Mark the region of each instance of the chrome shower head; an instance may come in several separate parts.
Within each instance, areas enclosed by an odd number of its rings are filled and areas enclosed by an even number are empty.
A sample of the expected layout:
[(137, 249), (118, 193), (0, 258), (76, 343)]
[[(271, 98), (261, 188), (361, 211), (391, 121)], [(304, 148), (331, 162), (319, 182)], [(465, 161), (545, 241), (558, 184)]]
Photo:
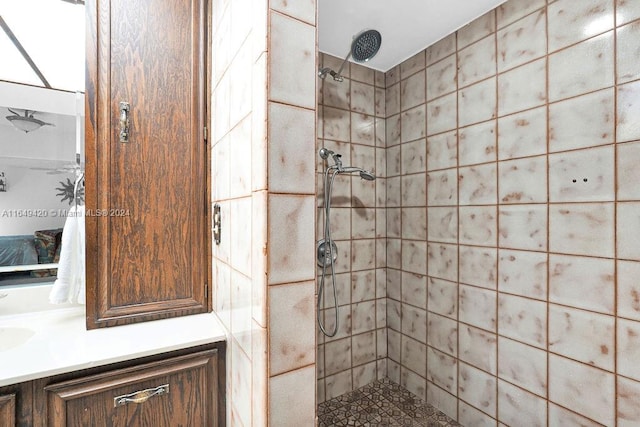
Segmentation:
[(351, 57), (357, 62), (366, 62), (373, 58), (377, 53), (381, 46), (382, 37), (379, 31), (370, 29), (362, 31), (353, 38), (350, 51), (343, 61), (338, 71), (337, 72), (328, 67), (321, 68), (318, 72), (318, 76), (322, 79), (326, 78), (327, 74), (331, 75), (335, 81), (342, 82), (344, 79), (341, 73), (347, 61)]
[(361, 178), (368, 181), (374, 181), (376, 178), (374, 174), (370, 172), (365, 170), (361, 170), (359, 173)]

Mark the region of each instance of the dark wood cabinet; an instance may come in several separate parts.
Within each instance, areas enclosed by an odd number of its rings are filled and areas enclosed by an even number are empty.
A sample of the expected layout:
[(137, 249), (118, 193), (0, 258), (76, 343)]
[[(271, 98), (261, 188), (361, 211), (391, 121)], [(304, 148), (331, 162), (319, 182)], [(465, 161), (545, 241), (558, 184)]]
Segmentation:
[(16, 399), (15, 394), (8, 394), (4, 395), (0, 395), (0, 426), (5, 426), (10, 427), (16, 425)]
[(95, 426), (124, 427), (225, 426), (225, 343), (205, 346), (152, 356), (132, 361), (49, 377), (0, 388), (0, 426), (37, 427), (74, 427)]
[(215, 402), (218, 394), (217, 383), (213, 379), (217, 378), (217, 354), (215, 350), (173, 359), (69, 381), (47, 387), (48, 427), (77, 426), (111, 426), (115, 427), (144, 426), (164, 427), (183, 426), (217, 426)]
[(207, 108), (207, 15), (206, 0), (87, 0), (86, 5), (88, 19), (87, 56), (86, 127), (87, 327), (91, 329), (209, 311), (208, 284), (210, 279), (209, 172), (206, 138)]

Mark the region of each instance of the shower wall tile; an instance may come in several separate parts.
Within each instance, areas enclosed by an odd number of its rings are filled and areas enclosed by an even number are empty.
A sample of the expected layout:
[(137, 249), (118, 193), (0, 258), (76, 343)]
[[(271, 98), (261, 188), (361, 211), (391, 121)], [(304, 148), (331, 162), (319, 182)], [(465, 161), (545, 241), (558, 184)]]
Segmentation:
[(614, 314), (614, 291), (615, 285), (614, 260), (608, 259), (592, 258), (551, 254), (549, 258), (549, 300), (556, 303), (609, 314)]
[[(637, 64), (640, 7), (626, 0), (587, 0), (578, 6), (567, 0), (510, 0), (424, 50), (426, 75), (423, 66), (398, 66), (385, 76), (395, 100), (386, 100), (386, 146), (387, 172), (394, 180), (386, 188), (386, 231), (394, 240), (385, 246), (389, 279), (387, 283), (387, 327), (392, 326), (387, 374), (425, 393), (427, 398), (464, 425), (616, 425), (633, 425), (639, 418), (640, 375), (632, 361), (638, 358), (640, 249), (634, 232), (640, 225), (640, 190), (636, 190), (640, 127), (634, 118), (640, 114), (640, 69)], [(407, 342), (418, 342), (423, 333), (415, 321), (423, 317), (426, 303), (426, 369), (423, 374), (403, 352)], [(413, 255), (426, 240), (426, 277)]]
[(406, 174), (417, 173), (426, 171), (426, 141), (424, 138), (415, 141), (402, 144), (400, 148), (401, 156), (401, 170), (402, 174)]
[(460, 130), (459, 147), (459, 166), (491, 162), (496, 160), (496, 120), (491, 120), (486, 122), (466, 127)]
[[(615, 387), (615, 379), (613, 374), (558, 356), (551, 354), (549, 358), (549, 399), (558, 404), (570, 408), (587, 417), (605, 425), (613, 425), (615, 417), (615, 400), (613, 399)], [(575, 387), (572, 378), (580, 378), (580, 387)]]
[(455, 319), (457, 317), (458, 309), (458, 288), (457, 283), (430, 277), (428, 279), (428, 295), (427, 299), (428, 303), (428, 310), (431, 312)]
[(498, 255), (499, 268), (498, 283), (498, 291), (541, 300), (546, 300), (547, 292), (547, 254), (538, 252), (521, 251), (500, 249)]
[[(269, 103), (269, 115), (272, 124), (269, 128), (268, 140), (280, 142), (270, 146), (269, 165), (269, 170), (280, 170), (277, 174), (269, 174), (269, 190), (280, 193), (313, 194), (315, 190), (314, 158), (310, 154), (315, 151), (315, 140), (313, 136), (315, 115), (313, 111), (276, 103)], [(232, 146), (238, 146), (235, 142), (232, 137)], [(238, 170), (234, 166), (232, 161), (232, 170)], [(232, 188), (239, 186), (232, 182)], [(246, 154), (242, 161), (247, 162)]]
[(427, 306), (427, 278), (425, 275), (406, 272), (402, 272), (401, 277), (401, 298), (402, 302), (416, 306), (424, 310)]
[(573, 426), (596, 427), (601, 426), (601, 424), (597, 423), (559, 406), (550, 402), (549, 405), (549, 425), (568, 425)]
[(316, 33), (315, 26), (307, 24), (275, 12), (271, 12), (269, 21), (270, 25), (269, 70), (269, 95), (271, 100), (290, 104), (312, 109), (316, 109), (315, 94), (315, 79), (307, 79), (307, 75), (315, 75), (316, 70), (314, 53), (309, 46), (315, 46)]
[(460, 285), (459, 290), (459, 320), (473, 326), (490, 331), (495, 331), (497, 322), (496, 315), (497, 310), (496, 301), (496, 292), (489, 290), (464, 285)]
[(487, 246), (496, 246), (497, 242), (497, 215), (496, 208), (491, 206), (480, 206), (476, 207), (464, 206), (459, 207), (459, 242), (463, 244)]
[(616, 14), (617, 24), (620, 25), (630, 22), (636, 19), (640, 18), (640, 6), (634, 2), (626, 0), (616, 0)]
[(578, 361), (610, 371), (614, 369), (614, 317), (587, 312), (582, 310), (572, 309), (550, 304), (549, 309), (549, 349), (553, 352)]
[[(351, 141), (355, 143), (364, 144), (374, 146), (375, 144), (375, 118), (369, 115), (351, 112)], [(369, 167), (371, 170), (374, 162), (369, 162)]]
[(304, 333), (313, 329), (315, 325), (314, 294), (314, 282), (305, 282), (300, 284), (270, 287), (269, 294), (270, 305), (269, 309), (270, 315), (269, 323), (271, 344), (269, 360), (270, 364), (269, 369), (271, 376), (306, 366), (313, 363), (315, 359), (315, 336)]
[[(614, 60), (613, 31), (607, 33), (585, 41), (549, 56), (549, 101), (554, 101), (589, 92), (611, 86), (614, 82)], [(575, 66), (577, 60), (581, 63), (580, 67)]]
[(617, 379), (617, 391), (619, 396), (617, 412), (617, 419), (618, 425), (631, 426), (640, 422), (640, 409), (637, 405), (637, 403), (640, 398), (640, 383), (618, 376)]
[(449, 169), (440, 171), (427, 173), (427, 202), (429, 206), (453, 206), (457, 204), (458, 196), (458, 179), (456, 169)]
[(617, 312), (619, 316), (635, 320), (640, 322), (640, 283), (637, 278), (640, 277), (640, 263), (631, 261), (618, 261), (617, 266), (618, 283), (617, 296)]
[(613, 201), (615, 192), (614, 187), (614, 146), (601, 147), (549, 155), (549, 198), (551, 202)]
[[(371, 85), (375, 85), (375, 70), (356, 63), (350, 63), (350, 77), (352, 81), (356, 81), (364, 83)], [(384, 87), (384, 84), (381, 85)]]
[(513, 425), (524, 424), (528, 426), (536, 426), (541, 427), (546, 425), (547, 421), (547, 402), (541, 398), (520, 388), (514, 386), (504, 381), (498, 380), (498, 420), (506, 425)]
[(542, 9), (498, 31), (497, 36), (498, 62), (498, 71), (502, 72), (543, 56), (546, 54), (546, 41), (544, 37), (538, 37), (537, 35), (546, 32), (546, 17), (545, 10)]
[(426, 54), (426, 64), (427, 66), (431, 65), (456, 51), (456, 34), (454, 33), (442, 39), (429, 47), (425, 50)]
[(448, 244), (429, 243), (427, 249), (427, 257), (428, 275), (433, 277), (451, 281), (457, 281), (458, 269), (458, 253), (456, 245)]
[(488, 332), (468, 325), (461, 325), (459, 333), (459, 359), (469, 364), (493, 375), (497, 375), (497, 336), (493, 333)]
[(403, 111), (425, 103), (425, 86), (426, 82), (425, 77), (425, 72), (421, 71), (404, 80), (401, 81), (400, 88), (400, 104)]
[(461, 205), (477, 205), (496, 204), (497, 190), (496, 186), (497, 182), (496, 169), (496, 164), (487, 164), (471, 167), (459, 168), (458, 173), (459, 190), (458, 195), (458, 203)]
[(490, 78), (483, 81), (459, 90), (458, 94), (458, 105), (459, 125), (464, 126), (485, 121), (496, 117), (496, 78)]
[(632, 320), (620, 319), (617, 325), (617, 335), (618, 339), (617, 344), (617, 360), (619, 373), (635, 380), (640, 380), (640, 367), (639, 369), (636, 362), (640, 354), (640, 323)]
[(428, 369), (427, 376), (427, 380), (450, 393), (456, 393), (457, 389), (457, 368), (458, 366), (457, 359), (453, 357), (429, 347), (427, 349), (427, 365)]
[(353, 112), (363, 113), (369, 115), (375, 115), (375, 102), (374, 97), (375, 91), (372, 85), (357, 82), (352, 80), (350, 84), (350, 103), (351, 101), (350, 110)]
[(539, 251), (547, 249), (547, 205), (536, 204), (538, 205), (524, 205), (502, 206), (499, 209), (499, 246), (506, 248)]
[[(457, 67), (455, 55), (451, 55), (446, 58), (426, 68), (426, 78), (429, 83), (426, 88), (426, 100), (429, 101), (441, 96), (452, 92), (456, 90), (456, 69)], [(421, 77), (425, 77), (423, 73)], [(406, 81), (409, 82), (410, 78)]]
[[(614, 25), (613, 4), (613, 0), (591, 0), (577, 4), (571, 2), (566, 0), (558, 0), (549, 6), (549, 51), (553, 51), (612, 29)], [(593, 25), (596, 19), (597, 25)]]
[(543, 0), (512, 0), (502, 4), (496, 9), (497, 17), (497, 25), (499, 29), (519, 19), (544, 6), (546, 2)]
[(617, 147), (617, 164), (618, 168), (617, 173), (617, 196), (618, 200), (640, 200), (640, 188), (635, 184), (640, 181), (640, 172), (637, 167), (640, 161), (640, 143), (627, 143), (621, 144)]
[(495, 14), (495, 9), (481, 16), (475, 20), (461, 28), (457, 33), (457, 37), (458, 49), (461, 49), (478, 40), (494, 32), (496, 23)]
[(400, 76), (403, 80), (410, 76), (416, 72), (421, 70), (425, 68), (425, 55), (424, 51), (421, 51), (400, 64)]
[(458, 418), (459, 422), (466, 426), (491, 427), (495, 426), (495, 420), (491, 417), (485, 413), (459, 399), (458, 406)]
[(457, 233), (458, 213), (456, 208), (452, 207), (433, 207), (431, 208), (427, 208), (427, 236), (429, 241), (452, 243), (456, 243), (458, 237)]
[(457, 151), (458, 137), (457, 132), (450, 132), (427, 138), (427, 170), (445, 169), (446, 168), (455, 167), (457, 162)]
[(432, 313), (428, 313), (427, 336), (427, 344), (432, 347), (452, 356), (456, 357), (458, 352), (457, 333), (458, 323), (454, 320)]
[(640, 111), (640, 103), (639, 99), (640, 89), (640, 80), (617, 87), (617, 142), (632, 141), (630, 140), (640, 139), (640, 126), (634, 118), (637, 117)]
[(500, 162), (498, 166), (500, 187), (499, 199), (500, 203), (508, 204), (513, 203), (545, 203), (547, 200), (547, 158), (544, 156), (537, 156), (524, 159)]
[(497, 250), (479, 247), (461, 246), (459, 248), (460, 253), (459, 272), (459, 280), (463, 283), (490, 289), (496, 289), (497, 284), (496, 280), (497, 276)]
[(402, 225), (402, 238), (407, 239), (413, 239), (426, 240), (427, 234), (427, 214), (426, 216), (427, 208), (403, 208), (400, 221)]
[(498, 80), (498, 114), (502, 116), (539, 106), (544, 104), (547, 100), (546, 89), (546, 59), (543, 58), (525, 65), (521, 66), (499, 75)]
[(401, 142), (406, 142), (425, 137), (425, 106), (422, 105), (406, 111), (402, 113), (400, 118), (401, 122)]
[(549, 105), (549, 126), (550, 132), (549, 151), (553, 152), (608, 144), (613, 142), (615, 125), (614, 114), (614, 90), (610, 88)]
[(494, 417), (496, 416), (497, 401), (496, 390), (497, 388), (496, 383), (497, 379), (493, 376), (464, 363), (460, 363), (459, 370), (459, 394), (460, 398), (477, 408)]
[(546, 348), (547, 342), (547, 305), (546, 303), (516, 296), (504, 295), (500, 295), (498, 299), (498, 333), (503, 336), (534, 346), (541, 348)]
[(634, 59), (637, 57), (640, 46), (638, 42), (640, 35), (640, 22), (636, 22), (617, 29), (617, 70), (617, 79), (618, 83), (625, 83), (640, 78), (640, 67)]
[(614, 208), (613, 203), (599, 203), (595, 204), (567, 204), (549, 205), (549, 247), (550, 251), (569, 254), (609, 257), (614, 256)]
[[(459, 51), (458, 56), (458, 80), (459, 87), (464, 87), (496, 74), (496, 46), (495, 37), (491, 36), (483, 39)], [(455, 80), (455, 73), (453, 77)]]
[(547, 353), (543, 350), (532, 347), (507, 338), (499, 337), (498, 342), (498, 377), (533, 393), (543, 397), (547, 397)]
[(500, 143), (498, 147), (498, 156), (499, 160), (546, 154), (547, 150), (547, 108), (541, 107), (520, 113), (502, 117), (498, 121), (498, 139)]
[(385, 95), (386, 105), (385, 103), (386, 113), (387, 117), (400, 113), (401, 96), (400, 85), (401, 84), (397, 83), (391, 86), (387, 86)]
[(408, 304), (402, 304), (401, 309), (401, 330), (402, 334), (422, 343), (426, 345), (427, 329), (427, 315), (426, 310), (415, 307)]
[(457, 94), (453, 93), (426, 103), (427, 105), (427, 117), (426, 121), (427, 133), (428, 136), (452, 130), (456, 128), (457, 116)]

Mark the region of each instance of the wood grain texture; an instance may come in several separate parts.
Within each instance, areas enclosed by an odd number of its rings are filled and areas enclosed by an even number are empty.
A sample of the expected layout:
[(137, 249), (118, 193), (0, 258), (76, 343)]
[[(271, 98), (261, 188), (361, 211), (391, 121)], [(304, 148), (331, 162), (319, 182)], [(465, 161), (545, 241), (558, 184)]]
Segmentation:
[[(47, 397), (47, 425), (52, 427), (71, 426), (210, 426), (218, 426), (219, 412), (217, 396), (220, 391), (218, 387), (218, 354), (216, 350), (210, 350), (167, 360), (119, 370), (68, 381), (46, 387)], [(144, 403), (114, 407), (113, 397), (163, 385), (169, 384), (169, 394), (152, 397)]]
[(9, 427), (12, 426), (16, 426), (16, 398), (15, 394), (9, 394), (5, 395), (0, 395), (0, 425)]
[[(88, 32), (87, 153), (86, 207), (89, 213), (108, 212), (107, 216), (88, 216), (87, 221), (87, 323), (89, 328), (115, 325), (208, 311), (210, 306), (204, 294), (209, 275), (209, 239), (207, 161), (208, 151), (204, 141), (207, 105), (207, 17), (205, 0), (144, 0), (133, 3), (122, 0), (98, 0), (87, 3), (89, 21), (97, 30)], [(120, 101), (131, 103), (129, 143), (119, 143), (119, 105)], [(112, 211), (125, 214), (111, 216)]]

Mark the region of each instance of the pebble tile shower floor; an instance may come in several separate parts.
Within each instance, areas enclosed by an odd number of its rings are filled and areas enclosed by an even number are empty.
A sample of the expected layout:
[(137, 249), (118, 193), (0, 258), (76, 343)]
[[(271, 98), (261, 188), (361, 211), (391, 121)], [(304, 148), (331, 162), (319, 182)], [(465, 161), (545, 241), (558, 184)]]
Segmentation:
[(371, 383), (358, 389), (319, 404), (318, 409), (319, 427), (368, 426), (374, 427), (383, 426), (408, 426), (447, 427), (461, 427), (461, 425), (399, 385), (385, 378)]

